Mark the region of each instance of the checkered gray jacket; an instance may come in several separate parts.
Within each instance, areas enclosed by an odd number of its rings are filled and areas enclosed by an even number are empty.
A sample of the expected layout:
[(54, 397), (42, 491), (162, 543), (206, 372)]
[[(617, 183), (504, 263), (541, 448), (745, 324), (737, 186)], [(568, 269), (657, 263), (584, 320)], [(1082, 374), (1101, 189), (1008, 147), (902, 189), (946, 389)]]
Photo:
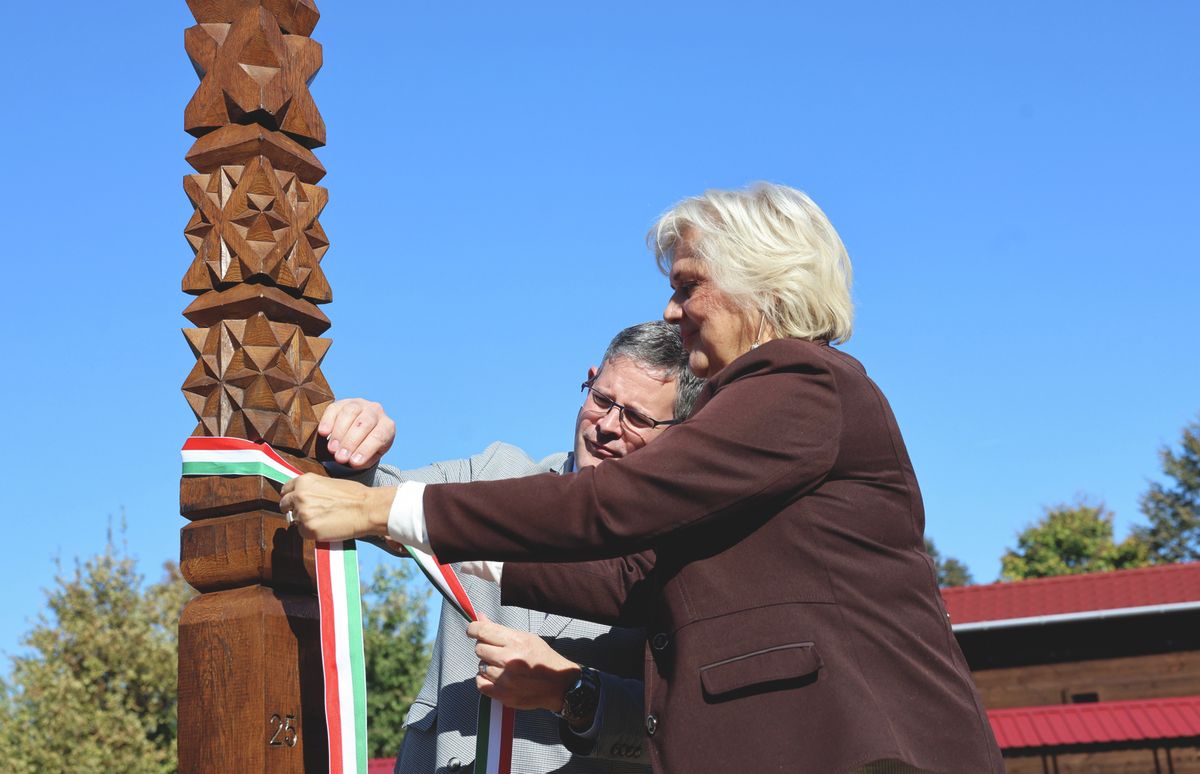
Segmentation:
[[(559, 720), (546, 710), (516, 712), (512, 772), (520, 774), (646, 774), (649, 770), (648, 752), (644, 751), (642, 670), (644, 634), (641, 630), (612, 628), (590, 622), (500, 605), (498, 586), (462, 574), (461, 579), (475, 609), (503, 625), (542, 635), (555, 650), (568, 658), (600, 670), (603, 683), (599, 733), (591, 756), (573, 755), (561, 742)], [(478, 660), (460, 614), (443, 603), (431, 664), (423, 685), (406, 718), (406, 734), (394, 770), (399, 774), (437, 774), (473, 771), (479, 694), (474, 684)], [(372, 483), (381, 487), (409, 480), (431, 483), (446, 483), (504, 479), (549, 472), (560, 473), (572, 469), (570, 455), (559, 453), (536, 463), (517, 447), (496, 442), (481, 453), (467, 459), (438, 463), (416, 470), (403, 471), (381, 465), (373, 472)]]

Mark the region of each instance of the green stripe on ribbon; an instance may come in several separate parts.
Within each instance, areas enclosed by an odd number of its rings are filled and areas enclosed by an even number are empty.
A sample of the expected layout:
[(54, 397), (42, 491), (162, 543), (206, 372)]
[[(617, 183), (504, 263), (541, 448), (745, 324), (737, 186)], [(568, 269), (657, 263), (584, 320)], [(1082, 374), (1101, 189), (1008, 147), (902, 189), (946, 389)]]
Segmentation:
[(287, 483), (292, 477), (287, 475), (275, 468), (261, 462), (218, 462), (191, 461), (182, 463), (182, 475), (255, 475), (267, 478), (278, 483)]
[(483, 771), (487, 770), (488, 759), (489, 731), (491, 717), (491, 698), (481, 693), (479, 703), (477, 725), (477, 739), (475, 767)]
[(363, 640), (363, 628), (357, 555), (354, 541), (348, 540), (343, 543), (343, 560), (347, 598), (347, 627), (349, 634), (349, 655), (350, 659), (356, 739), (357, 769), (362, 774), (367, 773), (367, 716), (365, 674), (365, 660)]

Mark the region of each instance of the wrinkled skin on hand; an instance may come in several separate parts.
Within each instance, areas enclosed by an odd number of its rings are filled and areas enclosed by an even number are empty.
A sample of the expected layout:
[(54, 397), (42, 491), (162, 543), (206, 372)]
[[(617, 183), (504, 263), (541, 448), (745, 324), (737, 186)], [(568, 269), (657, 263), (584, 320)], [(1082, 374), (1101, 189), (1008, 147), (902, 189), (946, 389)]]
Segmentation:
[(557, 712), (562, 709), (564, 695), (580, 677), (580, 667), (556, 652), (539, 636), (500, 625), (484, 617), (468, 626), (466, 634), (477, 640), (476, 653), (487, 666), (486, 673), (476, 676), (476, 685), (480, 692), (516, 709), (545, 709)]
[(326, 408), (318, 425), (317, 432), (327, 439), (327, 448), (337, 462), (355, 469), (364, 469), (376, 465), (393, 444), (396, 433), (395, 423), (385, 412), (381, 404), (357, 398), (336, 400)]
[(321, 541), (334, 541), (369, 536), (386, 536), (388, 516), (396, 487), (370, 488), (356, 482), (329, 478), (313, 474), (304, 474), (286, 483), (281, 490), (280, 513), (291, 512), (301, 534), (306, 538)]

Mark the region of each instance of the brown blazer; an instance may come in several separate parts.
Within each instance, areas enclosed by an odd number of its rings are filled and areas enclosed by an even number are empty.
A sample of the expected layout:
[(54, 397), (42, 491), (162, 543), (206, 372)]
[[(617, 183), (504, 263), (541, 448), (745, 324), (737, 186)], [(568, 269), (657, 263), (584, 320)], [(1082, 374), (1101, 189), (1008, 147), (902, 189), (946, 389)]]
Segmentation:
[[(432, 547), (441, 560), (504, 559), (503, 603), (647, 629), (646, 726), (657, 772), (844, 772), (871, 761), (893, 758), (935, 772), (1003, 772), (1001, 757), (938, 593), (933, 565), (923, 550), (924, 508), (909, 458), (889, 405), (858, 362), (822, 343), (785, 339), (768, 343), (735, 360), (707, 384), (693, 417), (638, 453), (573, 475), (427, 487), (423, 500)], [(575, 562), (646, 552), (655, 552), (609, 563), (517, 565), (513, 560)]]

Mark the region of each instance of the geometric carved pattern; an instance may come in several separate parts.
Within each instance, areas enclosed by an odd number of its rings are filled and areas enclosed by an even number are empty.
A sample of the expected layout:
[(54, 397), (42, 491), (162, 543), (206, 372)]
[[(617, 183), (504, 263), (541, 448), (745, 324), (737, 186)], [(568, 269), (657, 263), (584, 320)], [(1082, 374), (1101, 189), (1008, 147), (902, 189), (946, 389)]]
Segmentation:
[(334, 397), (319, 366), (332, 341), (305, 335), (297, 325), (271, 322), (260, 312), (245, 320), (225, 320), (210, 327), (183, 329), (198, 362), (181, 387), (199, 422), (194, 435), (234, 436), (262, 442), (310, 457), (315, 455), (317, 420)]
[(196, 21), (202, 24), (211, 23), (227, 23), (239, 17), (247, 7), (261, 6), (272, 13), (285, 34), (310, 36), (319, 19), (319, 13), (313, 0), (187, 0), (187, 4)]
[(248, 158), (259, 155), (266, 156), (277, 171), (284, 170), (296, 173), (304, 183), (317, 183), (325, 176), (326, 170), (312, 151), (302, 146), (286, 135), (255, 125), (237, 125), (231, 124), (204, 135), (195, 141), (185, 157), (188, 163), (198, 172), (207, 173), (214, 172), (219, 166), (245, 164)]
[[(320, 264), (329, 244), (318, 218), (327, 200), (327, 190), (317, 185), (326, 171), (311, 149), (325, 144), (325, 125), (309, 93), (309, 83), (321, 67), (322, 46), (308, 38), (320, 16), (312, 0), (186, 0), (197, 24), (185, 32), (185, 47), (201, 81), (185, 112), (184, 127), (195, 139), (185, 159), (199, 173), (184, 177), (184, 188), (195, 210), (184, 231), (194, 254), (181, 285), (195, 297), (183, 314), (195, 327), (183, 331), (198, 361), (181, 388), (199, 422), (193, 435), (238, 437), (272, 444), (302, 471), (325, 475), (317, 461), (317, 421), (334, 398), (319, 366), (332, 341), (316, 337), (331, 324), (318, 305), (332, 296)], [(178, 771), (183, 774), (217, 771), (257, 771), (293, 774), (326, 769), (327, 756), (316, 604), (305, 570), (313, 549), (278, 513), (279, 484), (259, 477), (198, 476), (180, 479), (180, 513), (198, 522), (186, 533), (182, 548), (185, 577), (204, 588), (185, 610), (179, 629)], [(271, 742), (271, 718), (287, 717), (293, 735)]]
[(223, 290), (243, 282), (264, 282), (319, 304), (330, 301), (333, 294), (318, 264), (330, 245), (317, 218), (327, 202), (327, 190), (320, 186), (303, 183), (291, 172), (276, 171), (265, 157), (259, 155), (244, 165), (223, 166), (211, 174), (195, 174), (184, 176), (184, 189), (196, 210), (183, 233), (197, 255), (183, 280), (183, 291), (197, 295), (213, 290)]
[(322, 65), (322, 45), (305, 36), (284, 34), (276, 15), (256, 4), (244, 6), (229, 23), (203, 21), (185, 32), (185, 48), (202, 82), (185, 110), (185, 130), (198, 137), (228, 124), (257, 124), (288, 135), (308, 149), (325, 145), (325, 125), (307, 87)]

